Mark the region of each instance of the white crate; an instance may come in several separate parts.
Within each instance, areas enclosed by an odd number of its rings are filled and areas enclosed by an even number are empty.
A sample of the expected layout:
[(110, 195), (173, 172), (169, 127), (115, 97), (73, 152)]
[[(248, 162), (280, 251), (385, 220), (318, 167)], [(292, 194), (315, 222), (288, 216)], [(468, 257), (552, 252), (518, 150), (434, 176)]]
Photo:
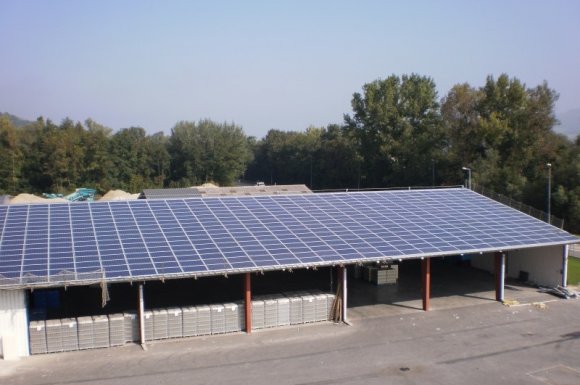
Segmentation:
[(126, 312), (123, 314), (124, 318), (124, 339), (126, 343), (132, 342), (136, 342), (140, 340), (139, 319), (136, 312)]
[(207, 305), (200, 305), (196, 307), (197, 313), (197, 335), (204, 335), (211, 334), (211, 330), (212, 326), (211, 321), (211, 308)]
[(224, 303), (225, 319), (225, 332), (228, 333), (241, 331), (243, 326), (240, 320), (240, 313), (244, 311), (241, 309), (239, 303)]
[(123, 314), (117, 313), (119, 314), (112, 314), (108, 315), (109, 323), (109, 342), (110, 346), (120, 346), (125, 344), (125, 318)]
[(225, 313), (225, 309), (223, 305), (219, 304), (213, 304), (210, 306), (211, 312), (211, 334), (220, 334), (225, 333), (226, 329)]
[(304, 323), (316, 322), (316, 307), (315, 298), (312, 294), (302, 295), (302, 319)]
[(167, 322), (168, 338), (179, 338), (183, 337), (183, 322), (182, 309), (178, 307), (167, 308)]
[(61, 331), (62, 343), (63, 351), (74, 351), (79, 349), (78, 342), (78, 333), (77, 320), (74, 318), (67, 318), (65, 319), (61, 319)]
[(162, 339), (168, 339), (168, 315), (166, 309), (154, 309), (153, 312), (153, 339), (157, 340)]
[(264, 300), (256, 299), (251, 301), (252, 309), (252, 330), (256, 330), (264, 328), (265, 315), (265, 311)]
[(182, 307), (182, 327), (183, 337), (197, 336), (197, 309), (194, 305), (189, 307)]
[(289, 299), (285, 297), (280, 297), (277, 299), (278, 307), (278, 321), (277, 325), (279, 326), (283, 326), (291, 324), (290, 323), (290, 299)]
[(59, 352), (63, 351), (62, 338), (62, 333), (61, 322), (60, 318), (55, 320), (47, 320), (46, 323), (47, 352), (50, 353)]
[(45, 321), (31, 321), (29, 325), (30, 351), (31, 354), (42, 354), (47, 353), (47, 349), (46, 330)]
[(90, 316), (85, 316), (83, 317), (78, 317), (77, 320), (78, 345), (79, 349), (94, 349), (93, 332), (93, 318)]
[(147, 311), (147, 310), (143, 312), (143, 317), (145, 337), (145, 341), (150, 341), (154, 339), (153, 328), (154, 330), (153, 321), (153, 312), (151, 311)]
[(104, 348), (110, 346), (109, 341), (109, 323), (107, 315), (100, 315), (98, 316), (93, 316), (93, 338), (94, 348)]

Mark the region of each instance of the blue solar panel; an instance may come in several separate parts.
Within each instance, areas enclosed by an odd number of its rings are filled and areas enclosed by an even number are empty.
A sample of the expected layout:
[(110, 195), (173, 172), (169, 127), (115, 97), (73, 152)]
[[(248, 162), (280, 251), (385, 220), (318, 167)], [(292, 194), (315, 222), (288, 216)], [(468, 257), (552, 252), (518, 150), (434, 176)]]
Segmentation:
[(124, 201), (68, 204), (0, 206), (0, 287), (59, 284), (105, 279), (111, 281), (245, 271), (395, 258), (409, 258), (434, 255), (444, 255), (577, 242), (578, 238), (545, 223), (465, 189), (424, 190), (323, 194)]

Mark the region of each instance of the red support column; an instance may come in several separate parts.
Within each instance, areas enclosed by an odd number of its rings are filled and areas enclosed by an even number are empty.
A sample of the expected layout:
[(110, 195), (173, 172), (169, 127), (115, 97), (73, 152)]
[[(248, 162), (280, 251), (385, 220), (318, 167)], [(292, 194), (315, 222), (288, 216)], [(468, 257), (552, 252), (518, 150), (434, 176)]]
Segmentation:
[(430, 303), (430, 258), (426, 257), (421, 261), (421, 282), (422, 294), (423, 310), (428, 312)]
[(244, 288), (245, 296), (244, 294), (245, 302), (245, 322), (246, 332), (250, 335), (252, 328), (252, 316), (251, 293), (251, 277), (250, 273), (245, 273)]

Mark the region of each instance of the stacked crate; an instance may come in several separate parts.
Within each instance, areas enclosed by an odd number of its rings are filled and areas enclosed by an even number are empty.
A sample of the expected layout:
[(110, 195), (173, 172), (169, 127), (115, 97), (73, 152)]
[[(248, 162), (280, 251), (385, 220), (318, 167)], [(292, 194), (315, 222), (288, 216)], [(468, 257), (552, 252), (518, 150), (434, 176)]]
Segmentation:
[(49, 353), (59, 352), (63, 351), (62, 338), (62, 328), (60, 318), (55, 320), (46, 320), (46, 329), (47, 351)]
[(109, 339), (109, 323), (107, 315), (101, 315), (99, 316), (93, 316), (93, 338), (94, 348), (104, 348), (110, 346)]
[(225, 309), (224, 305), (218, 304), (214, 304), (210, 306), (211, 314), (211, 334), (222, 334), (226, 332)]
[(289, 298), (283, 297), (279, 297), (277, 298), (278, 308), (278, 321), (277, 325), (280, 326), (285, 326), (290, 324), (290, 302)]
[(30, 349), (31, 354), (42, 354), (47, 353), (47, 349), (46, 328), (45, 321), (31, 321), (29, 325)]
[(79, 317), (77, 319), (78, 344), (79, 349), (94, 349), (93, 334), (93, 318), (89, 316)]
[(302, 319), (303, 323), (308, 323), (316, 321), (316, 306), (315, 297), (309, 293), (302, 295)]
[(135, 342), (139, 341), (140, 339), (139, 320), (136, 312), (127, 312), (123, 313), (124, 321), (124, 338), (126, 343)]
[(197, 336), (197, 309), (194, 305), (189, 307), (182, 307), (182, 331), (183, 337)]
[(78, 333), (77, 320), (74, 318), (68, 318), (66, 319), (61, 319), (61, 329), (62, 347), (63, 351), (74, 351), (79, 349), (78, 340)]
[(125, 336), (125, 318), (123, 314), (111, 314), (108, 316), (109, 324), (109, 346), (120, 346), (125, 344), (126, 337)]
[(211, 334), (212, 329), (211, 314), (211, 308), (207, 305), (201, 305), (196, 307), (197, 317), (197, 326), (196, 324), (197, 335), (204, 335)]
[(263, 296), (264, 304), (264, 327), (267, 328), (276, 327), (278, 324), (278, 304), (277, 297), (273, 295), (269, 295), (267, 296)]
[(240, 320), (241, 320), (240, 315), (241, 311), (240, 307), (238, 303), (224, 303), (225, 321), (225, 332), (228, 333), (241, 331), (243, 326)]
[(168, 315), (166, 309), (154, 309), (153, 312), (153, 339), (157, 340), (162, 339), (168, 339)]
[(144, 329), (145, 335), (145, 341), (150, 341), (154, 339), (153, 328), (153, 312), (151, 311), (144, 311), (143, 314)]
[(302, 323), (302, 296), (294, 292), (287, 292), (285, 294), (289, 301), (290, 313), (290, 324), (293, 325)]
[(327, 294), (321, 292), (313, 293), (315, 305), (315, 322), (319, 322), (328, 320), (328, 303)]
[(336, 296), (337, 295), (328, 293), (327, 296), (327, 319), (330, 320), (332, 319), (333, 308), (336, 297)]
[(183, 337), (183, 324), (182, 309), (178, 307), (167, 308), (167, 324), (168, 338), (179, 338)]
[(264, 328), (265, 313), (264, 306), (264, 300), (257, 298), (252, 300), (251, 304), (252, 308), (252, 329), (256, 330)]

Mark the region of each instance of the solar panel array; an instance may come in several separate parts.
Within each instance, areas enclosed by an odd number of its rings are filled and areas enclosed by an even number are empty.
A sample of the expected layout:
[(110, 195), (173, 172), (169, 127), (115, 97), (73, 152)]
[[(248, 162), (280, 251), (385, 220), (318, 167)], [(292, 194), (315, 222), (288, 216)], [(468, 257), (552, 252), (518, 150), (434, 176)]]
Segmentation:
[(159, 199), (182, 198), (188, 198), (199, 197), (202, 195), (200, 191), (195, 188), (168, 188), (166, 189), (144, 189), (142, 193), (140, 194), (140, 198), (149, 199)]
[(96, 280), (117, 281), (214, 274), (346, 263), (368, 260), (444, 255), (577, 242), (577, 237), (466, 189), (438, 189), (348, 193), (209, 198), (119, 201), (63, 204), (41, 204), (0, 206), (0, 287), (16, 287), (58, 285)]

